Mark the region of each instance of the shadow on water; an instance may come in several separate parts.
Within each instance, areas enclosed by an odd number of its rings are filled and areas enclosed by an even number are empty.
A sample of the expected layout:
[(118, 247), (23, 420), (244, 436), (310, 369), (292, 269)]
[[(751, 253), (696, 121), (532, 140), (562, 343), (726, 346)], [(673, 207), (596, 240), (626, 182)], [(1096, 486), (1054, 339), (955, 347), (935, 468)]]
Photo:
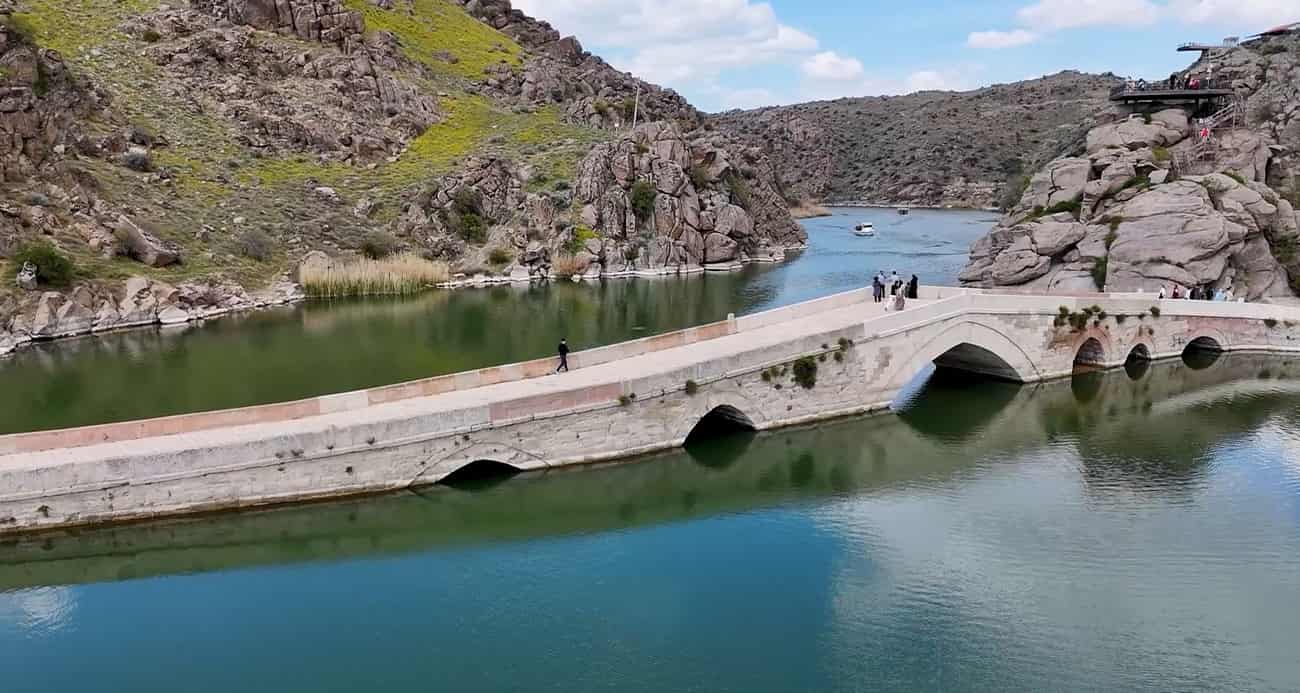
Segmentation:
[(1090, 491), (1108, 498), (1118, 483), (1147, 493), (1183, 494), (1203, 470), (1209, 448), (1247, 433), (1274, 416), (1300, 418), (1300, 366), (1265, 357), (1225, 354), (1213, 367), (1194, 371), (1176, 360), (1152, 364), (1148, 375), (1136, 382), (1120, 371), (1089, 375), (1083, 398), (1075, 381), (1065, 380), (1018, 388), (943, 375), (926, 384), (911, 405), (897, 414), (843, 420), (799, 429), (702, 437), (685, 449), (614, 465), (522, 474), (499, 484), (500, 464), (479, 465), (464, 488), (435, 487), (383, 497), (0, 540), (0, 589), (109, 581), (309, 561), (333, 561), (617, 530), (922, 484), (944, 484), (974, 466), (1010, 463), (1023, 452), (1062, 444), (1076, 447)]
[(1022, 387), (1016, 384), (966, 371), (937, 367), (923, 382), (913, 385), (914, 389), (905, 396), (904, 403), (895, 410), (901, 420), (920, 433), (941, 440), (960, 442), (981, 434), (990, 422), (1014, 399), (1020, 394)]

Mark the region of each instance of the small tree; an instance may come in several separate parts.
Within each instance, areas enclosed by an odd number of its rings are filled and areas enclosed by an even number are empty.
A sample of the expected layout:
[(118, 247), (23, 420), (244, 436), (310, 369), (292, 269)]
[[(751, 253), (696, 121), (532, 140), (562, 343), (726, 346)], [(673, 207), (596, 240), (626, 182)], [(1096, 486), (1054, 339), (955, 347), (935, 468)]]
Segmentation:
[(237, 241), (237, 249), (240, 255), (262, 262), (272, 257), (274, 242), (265, 232), (258, 229), (252, 229), (243, 233)]
[(362, 242), (360, 249), (363, 255), (370, 259), (381, 259), (393, 254), (399, 246), (399, 241), (391, 234), (381, 231), (376, 231), (367, 235)]
[(37, 267), (37, 281), (47, 285), (59, 287), (68, 285), (72, 280), (75, 269), (73, 262), (53, 245), (45, 241), (33, 241), (21, 247), (12, 258), (14, 275), (18, 273), (27, 262)]
[(654, 185), (645, 181), (637, 181), (633, 186), (631, 192), (631, 205), (637, 219), (643, 222), (649, 219), (653, 213), (657, 191)]

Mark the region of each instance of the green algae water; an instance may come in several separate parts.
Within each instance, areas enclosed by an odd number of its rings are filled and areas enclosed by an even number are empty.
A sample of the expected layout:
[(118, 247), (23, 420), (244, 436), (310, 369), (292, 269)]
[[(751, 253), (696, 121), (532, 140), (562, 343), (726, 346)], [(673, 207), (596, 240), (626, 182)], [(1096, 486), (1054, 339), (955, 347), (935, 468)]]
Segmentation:
[(0, 680), (6, 693), (229, 691), (647, 691), (1295, 691), (1300, 678), (1300, 368), (1265, 357), (1231, 355), (1190, 367), (1178, 361), (1021, 388), (937, 373), (895, 414), (726, 439), (618, 465), (518, 476), (505, 481), (353, 501), (24, 538), (0, 543)]
[[(862, 287), (876, 271), (916, 272), (924, 283), (954, 284), (970, 244), (992, 223), (987, 214), (920, 211), (902, 219), (891, 210), (842, 210), (837, 216), (808, 221), (812, 247), (780, 266), (750, 266), (741, 272), (674, 278), (619, 280), (577, 285), (570, 282), (427, 293), (413, 298), (320, 302), (227, 317), (194, 325), (132, 331), (36, 345), (0, 361), (0, 434), (111, 422), (298, 399), (548, 356), (563, 336), (576, 348), (589, 348), (725, 319), (728, 313), (744, 314)], [(854, 238), (851, 227), (861, 219), (873, 219), (880, 233), (876, 238)]]

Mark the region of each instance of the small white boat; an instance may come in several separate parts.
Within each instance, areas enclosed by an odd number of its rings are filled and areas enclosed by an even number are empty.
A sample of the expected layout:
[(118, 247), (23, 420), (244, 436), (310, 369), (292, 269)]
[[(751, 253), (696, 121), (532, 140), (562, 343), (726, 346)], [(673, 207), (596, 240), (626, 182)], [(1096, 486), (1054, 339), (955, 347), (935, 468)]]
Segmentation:
[(873, 223), (868, 222), (862, 223), (855, 226), (854, 231), (854, 235), (867, 237), (875, 235)]

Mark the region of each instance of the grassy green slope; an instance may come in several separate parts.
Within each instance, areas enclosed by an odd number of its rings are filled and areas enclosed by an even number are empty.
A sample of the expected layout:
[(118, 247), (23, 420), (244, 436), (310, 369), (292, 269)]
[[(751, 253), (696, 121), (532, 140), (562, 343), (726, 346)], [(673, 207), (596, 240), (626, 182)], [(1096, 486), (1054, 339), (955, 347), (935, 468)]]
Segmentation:
[[(140, 274), (172, 282), (219, 273), (255, 287), (292, 265), (303, 251), (327, 241), (352, 248), (363, 236), (397, 218), (402, 199), (426, 182), (451, 171), (468, 155), (510, 156), (542, 173), (537, 184), (572, 178), (577, 162), (604, 133), (564, 124), (556, 108), (523, 111), (468, 92), (466, 88), (494, 64), (503, 62), (517, 70), (525, 53), (514, 41), (475, 19), (447, 0), (413, 0), (418, 13), (379, 9), (362, 0), (345, 0), (365, 17), (368, 32), (393, 32), (406, 55), (416, 64), (404, 78), (438, 93), (445, 118), (414, 139), (396, 161), (380, 162), (372, 169), (321, 161), (307, 154), (261, 159), (235, 141), (237, 124), (222, 119), (201, 95), (189, 95), (141, 53), (144, 46), (116, 28), (127, 18), (159, 9), (158, 0), (21, 0), (18, 20), (30, 26), (38, 44), (59, 51), (74, 72), (86, 76), (110, 93), (118, 122), (83, 123), (90, 133), (116, 131), (128, 122), (165, 137), (170, 146), (154, 151), (156, 164), (173, 172), (172, 185), (148, 181), (146, 176), (102, 160), (85, 160), (77, 164), (96, 176), (105, 200), (127, 211), (185, 249), (184, 266), (154, 270), (124, 258), (98, 259), (71, 230), (65, 243), (84, 278), (117, 279)], [(249, 228), (263, 230), (278, 241), (274, 256), (261, 263), (235, 253), (234, 238)], [(378, 204), (371, 220), (355, 219), (349, 208), (363, 196)], [(336, 188), (344, 203), (328, 204), (310, 192), (320, 184)], [(207, 225), (213, 230), (211, 242), (197, 241), (195, 232)], [(292, 42), (296, 39), (266, 34), (263, 39)], [(232, 222), (237, 216), (246, 220), (237, 229)]]

